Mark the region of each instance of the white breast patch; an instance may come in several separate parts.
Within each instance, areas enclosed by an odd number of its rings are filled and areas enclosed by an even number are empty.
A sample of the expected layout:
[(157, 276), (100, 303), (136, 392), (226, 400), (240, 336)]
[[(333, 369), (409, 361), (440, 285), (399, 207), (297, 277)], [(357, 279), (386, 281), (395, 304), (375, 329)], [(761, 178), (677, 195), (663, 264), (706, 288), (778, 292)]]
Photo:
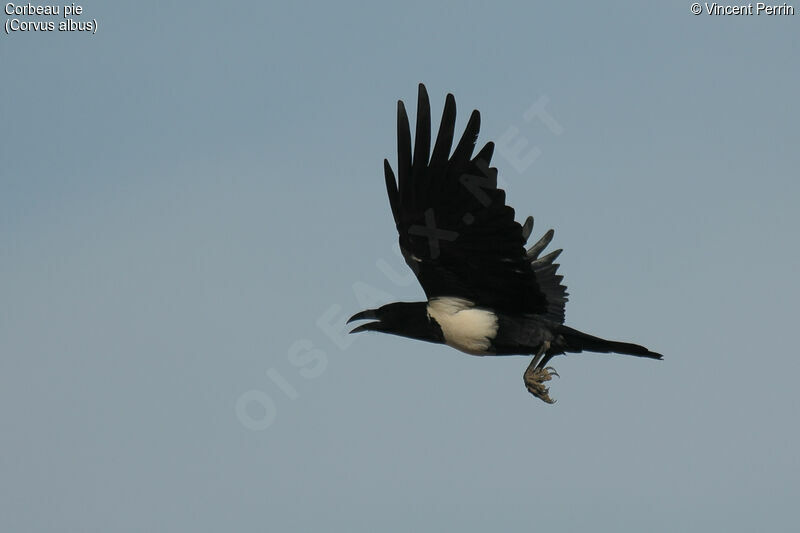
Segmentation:
[(474, 355), (486, 355), (491, 344), (491, 340), (496, 336), (498, 328), (497, 316), (493, 312), (483, 309), (476, 309), (473, 302), (462, 298), (452, 297), (439, 297), (430, 300), (427, 307), (428, 315), (438, 323), (442, 330), (446, 344), (461, 351)]

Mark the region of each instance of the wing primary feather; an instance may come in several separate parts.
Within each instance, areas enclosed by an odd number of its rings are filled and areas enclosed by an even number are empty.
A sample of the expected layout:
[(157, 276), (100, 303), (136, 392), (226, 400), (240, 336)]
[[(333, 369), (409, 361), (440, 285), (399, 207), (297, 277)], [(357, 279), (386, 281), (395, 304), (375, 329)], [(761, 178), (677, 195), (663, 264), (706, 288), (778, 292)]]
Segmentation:
[(415, 177), (420, 175), (427, 166), (430, 154), (430, 141), (431, 129), (430, 106), (428, 95), (424, 85), (420, 82), (418, 90), (418, 101), (416, 121), (416, 131), (414, 141), (414, 151), (412, 172)]
[(522, 227), (522, 235), (523, 241), (527, 242), (528, 239), (532, 231), (534, 224), (534, 220), (532, 216), (528, 216), (524, 223)]
[(545, 266), (552, 265), (553, 261), (562, 253), (563, 249), (558, 249), (536, 260), (531, 262), (532, 268), (537, 269), (541, 268)]
[(474, 159), (476, 161), (481, 160), (485, 161), (486, 165), (490, 164), (494, 149), (495, 146), (493, 142), (488, 142), (477, 154)]
[(470, 117), (460, 140), (451, 158), (456, 163), (464, 162), (470, 159), (476, 143), (480, 128), (480, 112), (474, 109)]
[(413, 185), (411, 173), (411, 149), (410, 128), (407, 114), (404, 105), (402, 101), (398, 101), (397, 114), (397, 136), (398, 158), (398, 167), (399, 189), (400, 203), (403, 205), (409, 205)]
[(541, 252), (542, 252), (551, 241), (554, 235), (554, 230), (550, 229), (545, 234), (541, 239), (527, 250), (527, 259), (530, 261), (536, 260)]
[(385, 182), (392, 212), (395, 224), (399, 229), (400, 223), (400, 214), (399, 195), (396, 180), (388, 159), (384, 159)]
[(441, 121), (430, 162), (431, 172), (434, 176), (437, 172), (441, 172), (446, 167), (454, 135), (456, 112), (456, 104), (453, 94), (448, 94), (446, 99)]

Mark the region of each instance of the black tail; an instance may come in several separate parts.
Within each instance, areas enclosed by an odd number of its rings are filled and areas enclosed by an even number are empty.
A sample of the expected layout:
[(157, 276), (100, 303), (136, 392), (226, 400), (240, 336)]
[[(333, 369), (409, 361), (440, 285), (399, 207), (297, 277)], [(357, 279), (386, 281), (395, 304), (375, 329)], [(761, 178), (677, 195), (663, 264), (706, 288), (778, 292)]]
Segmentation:
[(592, 336), (566, 326), (559, 326), (559, 332), (564, 338), (566, 342), (565, 352), (573, 352), (590, 351), (604, 353), (616, 353), (656, 359), (663, 359), (662, 355), (651, 351), (644, 347), (636, 344), (606, 340), (601, 338)]

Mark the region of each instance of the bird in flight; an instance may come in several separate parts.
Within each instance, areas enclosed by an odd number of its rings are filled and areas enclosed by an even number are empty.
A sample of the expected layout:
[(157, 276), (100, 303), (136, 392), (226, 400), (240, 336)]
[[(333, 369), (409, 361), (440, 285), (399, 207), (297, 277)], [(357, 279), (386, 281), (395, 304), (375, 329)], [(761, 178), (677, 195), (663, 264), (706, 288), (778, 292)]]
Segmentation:
[(438, 134), (431, 153), (431, 119), (429, 98), (424, 85), (419, 84), (415, 139), (412, 153), (410, 125), (403, 101), (398, 101), (397, 120), (398, 152), (397, 180), (388, 160), (384, 160), (385, 183), (403, 257), (416, 276), (428, 300), (423, 302), (398, 302), (356, 313), (347, 321), (371, 320), (354, 328), (351, 332), (376, 331), (436, 343), (443, 343), (471, 355), (533, 355), (523, 376), (528, 392), (548, 403), (554, 403), (545, 384), (559, 374), (547, 364), (556, 355), (586, 351), (623, 354), (662, 360), (661, 355), (636, 344), (607, 340), (587, 334), (564, 325), (567, 292), (554, 262), (562, 249), (540, 256), (555, 235), (551, 228), (530, 248), (524, 247), (533, 229), (533, 217), (528, 217), (522, 225), (515, 221), (513, 209), (505, 204), (505, 191), (497, 187), (497, 169), (489, 166), (495, 145), (490, 141), (473, 157), (480, 126), (480, 113), (476, 110), (472, 112), (462, 136), (452, 153), (456, 116), (456, 104), (452, 94), (447, 95)]

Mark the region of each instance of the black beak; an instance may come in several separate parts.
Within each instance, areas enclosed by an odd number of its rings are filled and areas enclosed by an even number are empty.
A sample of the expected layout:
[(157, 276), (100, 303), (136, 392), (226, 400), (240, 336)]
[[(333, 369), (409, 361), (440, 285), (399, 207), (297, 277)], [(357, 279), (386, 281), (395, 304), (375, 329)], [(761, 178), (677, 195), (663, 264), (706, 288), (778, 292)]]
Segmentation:
[[(347, 323), (359, 320), (372, 319), (378, 319), (377, 310), (371, 309), (357, 313), (348, 319)], [(356, 333), (366, 331), (377, 331), (379, 326), (381, 325), (380, 321), (376, 321), (360, 325), (349, 332), (350, 333)]]
[(376, 319), (378, 318), (377, 314), (377, 310), (373, 309), (366, 310), (355, 314), (347, 320), (347, 324), (348, 323), (359, 320), (370, 319)]

